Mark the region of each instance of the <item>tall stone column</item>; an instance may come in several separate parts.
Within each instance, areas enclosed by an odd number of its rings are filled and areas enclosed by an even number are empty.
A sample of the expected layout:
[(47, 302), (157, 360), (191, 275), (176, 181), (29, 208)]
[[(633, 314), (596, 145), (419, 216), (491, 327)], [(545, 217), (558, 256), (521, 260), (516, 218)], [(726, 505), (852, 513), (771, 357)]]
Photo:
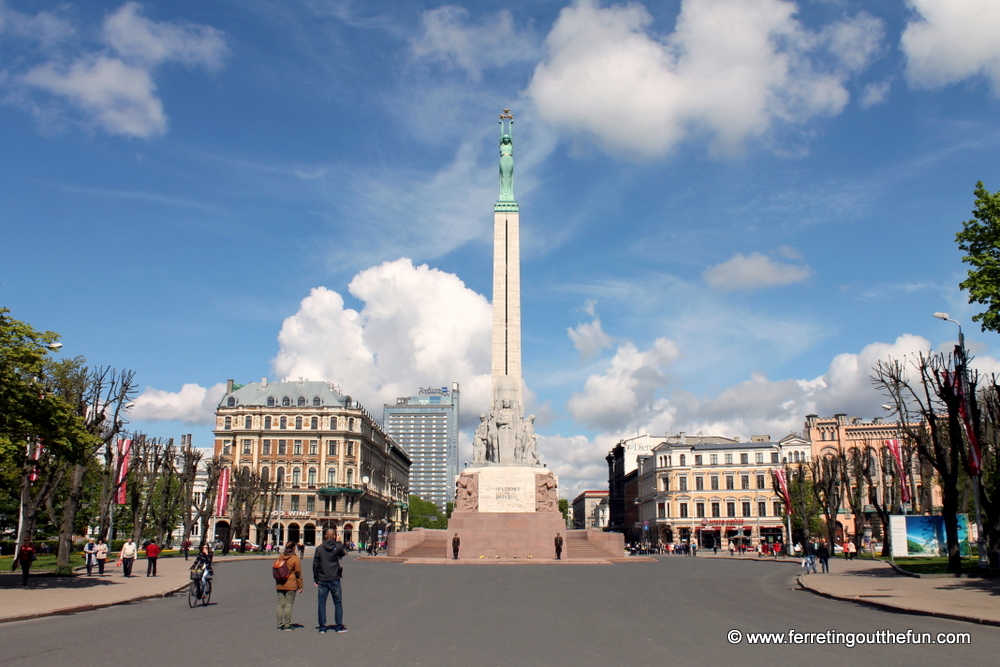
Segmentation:
[(516, 203), (498, 202), (495, 208), (494, 219), (493, 311), (492, 336), (492, 395), (496, 396), (499, 377), (509, 376), (516, 381), (516, 403), (521, 406), (521, 385), (522, 379), (521, 356), (520, 270), (519, 255), (519, 214)]

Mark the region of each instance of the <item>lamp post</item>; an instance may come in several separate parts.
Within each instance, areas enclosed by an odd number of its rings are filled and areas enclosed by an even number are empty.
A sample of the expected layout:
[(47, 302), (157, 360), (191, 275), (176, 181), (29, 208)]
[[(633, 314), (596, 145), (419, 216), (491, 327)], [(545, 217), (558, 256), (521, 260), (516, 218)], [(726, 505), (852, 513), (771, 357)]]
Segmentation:
[[(980, 496), (981, 474), (981, 469), (972, 476), (977, 532), (978, 565), (981, 570), (988, 570), (985, 542), (985, 538), (981, 516)], [(967, 379), (967, 358), (963, 332), (961, 325), (957, 320), (950, 318), (949, 313), (935, 312), (933, 317), (955, 323), (958, 328), (958, 335), (959, 375), (958, 380), (961, 384), (961, 389), (963, 396), (967, 395), (968, 384)]]

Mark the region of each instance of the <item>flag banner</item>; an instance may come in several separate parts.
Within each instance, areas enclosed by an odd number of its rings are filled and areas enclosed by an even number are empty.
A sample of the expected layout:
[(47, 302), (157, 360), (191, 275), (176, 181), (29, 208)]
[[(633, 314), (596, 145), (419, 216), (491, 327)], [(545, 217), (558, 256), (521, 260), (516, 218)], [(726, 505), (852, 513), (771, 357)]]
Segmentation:
[(889, 439), (884, 441), (894, 460), (897, 474), (900, 480), (901, 494), (901, 502), (906, 503), (910, 502), (910, 496), (909, 487), (901, 456), (901, 451), (898, 439)]
[(980, 445), (974, 431), (970, 416), (966, 391), (964, 385), (958, 373), (944, 371), (945, 385), (952, 387), (958, 399), (960, 415), (966, 432), (966, 436), (969, 444), (969, 466), (971, 476), (981, 475), (982, 457)]
[[(43, 440), (39, 439), (34, 448), (32, 456), (32, 461), (37, 462), (44, 450)], [(29, 481), (32, 482), (36, 481), (39, 477), (39, 472), (37, 463), (33, 465), (32, 470), (29, 476)]]
[(230, 469), (227, 467), (222, 470), (219, 480), (218, 489), (215, 507), (215, 516), (224, 516), (227, 509), (227, 498), (229, 490), (230, 480)]
[(774, 471), (775, 476), (778, 481), (786, 508), (786, 512), (790, 515), (793, 514), (792, 504), (791, 503), (787, 485), (787, 481), (784, 469), (779, 468)]
[(115, 504), (126, 504), (126, 479), (129, 469), (132, 439), (120, 439), (116, 442), (118, 446), (116, 467), (118, 471), (115, 482)]

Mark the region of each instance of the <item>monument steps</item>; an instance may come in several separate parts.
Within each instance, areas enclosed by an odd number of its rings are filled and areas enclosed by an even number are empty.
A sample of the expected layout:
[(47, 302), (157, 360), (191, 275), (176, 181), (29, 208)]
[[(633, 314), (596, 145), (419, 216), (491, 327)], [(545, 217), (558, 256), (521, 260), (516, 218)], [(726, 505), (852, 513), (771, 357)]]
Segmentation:
[(610, 558), (621, 557), (623, 554), (613, 554), (600, 546), (589, 541), (586, 534), (581, 534), (574, 531), (569, 531), (566, 535), (564, 558), (572, 560), (585, 559), (591, 560), (600, 559), (606, 560)]
[(419, 559), (430, 558), (432, 559), (443, 558), (447, 555), (447, 539), (425, 539), (424, 541), (409, 548), (394, 557), (406, 560), (407, 559), (415, 558)]

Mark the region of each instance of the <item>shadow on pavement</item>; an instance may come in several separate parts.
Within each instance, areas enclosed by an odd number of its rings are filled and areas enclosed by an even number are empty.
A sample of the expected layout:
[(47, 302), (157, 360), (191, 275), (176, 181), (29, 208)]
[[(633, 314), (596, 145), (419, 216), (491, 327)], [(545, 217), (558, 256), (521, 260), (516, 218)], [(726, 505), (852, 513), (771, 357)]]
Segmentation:
[[(84, 575), (66, 576), (55, 576), (48, 573), (32, 573), (29, 578), (28, 589), (77, 589), (94, 588), (121, 583), (125, 580), (121, 575), (91, 576)], [(22, 588), (22, 580), (20, 572), (15, 573), (0, 573), (0, 588)]]

